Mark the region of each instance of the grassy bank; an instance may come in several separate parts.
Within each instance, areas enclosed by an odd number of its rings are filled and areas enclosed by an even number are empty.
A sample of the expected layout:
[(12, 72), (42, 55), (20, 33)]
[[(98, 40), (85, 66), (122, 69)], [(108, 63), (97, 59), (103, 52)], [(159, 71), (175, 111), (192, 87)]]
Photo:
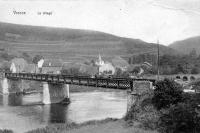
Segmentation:
[(98, 121), (90, 121), (79, 124), (74, 123), (68, 124), (60, 124), (50, 125), (44, 128), (38, 129), (33, 130), (26, 133), (64, 133), (68, 132), (73, 133), (110, 133), (147, 133), (158, 133), (155, 131), (149, 131), (139, 128), (136, 123), (135, 126), (129, 126), (125, 121), (121, 119), (120, 120), (116, 119), (108, 118), (107, 119)]
[[(78, 124), (74, 123), (66, 124), (57, 124), (49, 125), (44, 128), (41, 128), (35, 129), (31, 131), (25, 132), (28, 133), (64, 133), (68, 132), (73, 133), (159, 133), (156, 131), (148, 130), (144, 130), (144, 129), (140, 127), (140, 124), (136, 122), (132, 123), (134, 125), (131, 125), (122, 119), (118, 119), (106, 118), (108, 119), (100, 120), (95, 120), (82, 123)], [(0, 133), (14, 133), (13, 131), (4, 129), (6, 130), (0, 130)]]

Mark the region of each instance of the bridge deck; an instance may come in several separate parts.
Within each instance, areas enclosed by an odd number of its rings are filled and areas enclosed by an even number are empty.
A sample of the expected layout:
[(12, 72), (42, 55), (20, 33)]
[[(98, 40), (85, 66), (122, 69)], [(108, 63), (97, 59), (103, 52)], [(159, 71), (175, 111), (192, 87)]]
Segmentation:
[(152, 79), (137, 79), (119, 78), (93, 78), (81, 76), (62, 75), (56, 74), (48, 74), (22, 73), (5, 73), (5, 77), (9, 79), (18, 79), (31, 80), (44, 82), (55, 83), (70, 84), (87, 86), (102, 87), (108, 88), (125, 89), (132, 89), (134, 80), (135, 81), (150, 81), (154, 83), (156, 81)]

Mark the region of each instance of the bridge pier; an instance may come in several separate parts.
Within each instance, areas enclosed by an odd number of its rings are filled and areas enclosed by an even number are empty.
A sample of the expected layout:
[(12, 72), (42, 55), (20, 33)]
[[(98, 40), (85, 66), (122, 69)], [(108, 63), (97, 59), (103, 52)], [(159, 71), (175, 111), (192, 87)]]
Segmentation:
[(128, 90), (127, 105), (127, 112), (131, 111), (134, 107), (134, 109), (144, 110), (150, 106), (152, 106), (151, 100), (153, 93), (153, 87), (152, 82), (148, 81), (134, 81), (133, 84), (133, 90), (129, 91)]
[[(59, 103), (68, 104), (69, 102), (69, 86), (68, 84), (50, 83), (46, 82), (42, 82), (43, 95), (42, 98), (42, 103), (45, 104)], [(31, 88), (34, 83), (30, 83), (33, 81), (27, 81), (20, 79), (7, 79), (6, 77), (1, 80), (1, 93), (5, 95), (8, 95), (12, 93), (23, 93), (23, 90)], [(37, 84), (36, 87), (38, 87), (39, 84), (40, 83), (35, 83)]]
[(57, 84), (53, 83), (43, 82), (43, 94), (42, 103), (45, 104), (59, 103), (68, 104), (69, 102), (69, 85), (67, 84)]
[(5, 79), (1, 80), (1, 86), (3, 95), (4, 94), (8, 94), (9, 93), (8, 86), (9, 88), (8, 79), (7, 78), (3, 78)]
[(26, 82), (20, 79), (12, 79), (12, 80), (5, 78), (4, 77), (1, 81), (1, 92), (4, 94), (15, 93), (19, 93), (23, 92), (23, 89), (27, 87), (27, 84), (25, 83)]

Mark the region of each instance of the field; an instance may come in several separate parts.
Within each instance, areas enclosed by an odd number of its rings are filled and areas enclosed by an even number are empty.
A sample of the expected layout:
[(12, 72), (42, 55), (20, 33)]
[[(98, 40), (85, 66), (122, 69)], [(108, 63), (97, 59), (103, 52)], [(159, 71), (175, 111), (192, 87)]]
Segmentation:
[[(51, 58), (62, 59), (65, 61), (80, 61), (93, 59), (97, 57), (100, 52), (104, 59), (110, 59), (116, 56), (120, 56), (126, 58), (141, 53), (156, 53), (157, 49), (156, 45), (152, 43), (148, 43), (138, 39), (133, 39), (120, 37), (105, 33), (96, 31), (85, 30), (75, 29), (59, 28), (43, 27), (32, 26), (20, 25), (5, 23), (0, 23), (0, 50), (6, 50), (10, 53), (18, 54), (19, 53), (25, 52), (31, 55), (35, 55), (38, 54), (42, 55), (46, 58)], [(161, 45), (160, 48), (160, 53), (168, 53), (173, 55), (178, 53), (174, 50), (165, 46)]]

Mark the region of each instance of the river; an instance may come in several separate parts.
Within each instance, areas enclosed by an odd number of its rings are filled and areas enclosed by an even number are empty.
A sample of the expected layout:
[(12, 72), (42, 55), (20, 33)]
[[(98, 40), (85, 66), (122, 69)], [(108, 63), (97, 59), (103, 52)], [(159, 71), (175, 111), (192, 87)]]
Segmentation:
[(58, 123), (69, 123), (74, 122), (79, 123), (91, 120), (99, 120), (107, 118), (121, 118), (125, 115), (127, 108), (127, 95), (126, 91), (122, 90), (123, 91), (116, 90), (108, 91), (98, 90), (100, 91), (84, 92), (74, 92), (70, 94), (71, 103), (68, 105), (55, 104), (49, 105), (41, 105), (42, 94), (38, 93), (27, 95), (18, 95), (14, 94), (4, 95), (0, 95), (0, 129), (10, 129), (17, 133), (22, 133), (33, 129), (45, 127), (47, 125)]

